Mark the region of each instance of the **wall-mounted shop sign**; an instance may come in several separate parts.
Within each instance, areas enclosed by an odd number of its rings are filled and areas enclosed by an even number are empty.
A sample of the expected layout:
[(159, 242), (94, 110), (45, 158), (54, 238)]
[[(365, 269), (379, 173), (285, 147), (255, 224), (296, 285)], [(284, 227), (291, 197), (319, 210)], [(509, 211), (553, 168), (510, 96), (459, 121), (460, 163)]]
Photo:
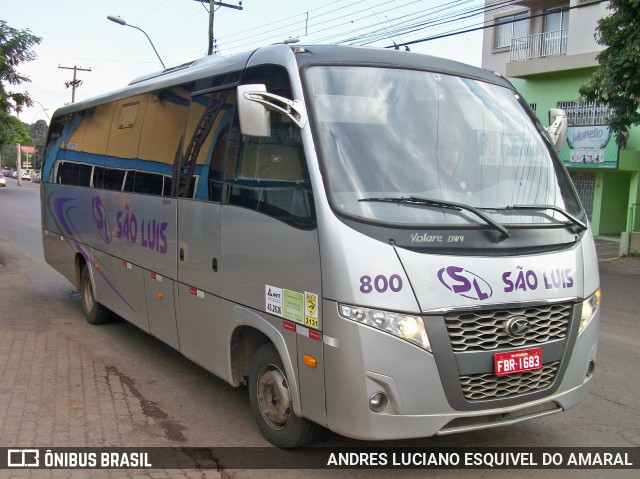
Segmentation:
[(618, 166), (618, 148), (616, 142), (612, 139), (611, 128), (607, 125), (601, 125), (597, 126), (569, 126), (567, 134), (567, 145), (560, 152), (560, 156), (567, 167), (598, 168), (603, 168), (616, 169)]

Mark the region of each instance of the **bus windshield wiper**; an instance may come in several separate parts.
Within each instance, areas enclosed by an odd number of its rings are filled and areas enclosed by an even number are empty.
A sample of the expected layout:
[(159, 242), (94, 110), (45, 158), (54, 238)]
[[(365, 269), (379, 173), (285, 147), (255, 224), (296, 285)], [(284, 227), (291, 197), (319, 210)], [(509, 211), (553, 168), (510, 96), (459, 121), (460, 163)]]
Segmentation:
[(360, 202), (366, 201), (373, 202), (387, 202), (392, 203), (441, 208), (449, 209), (457, 211), (467, 211), (472, 213), (501, 233), (501, 241), (511, 237), (510, 233), (505, 227), (494, 220), (475, 207), (461, 203), (430, 199), (413, 196), (408, 197), (380, 197), (364, 198), (357, 200)]
[(579, 227), (582, 232), (588, 228), (585, 223), (561, 208), (554, 205), (512, 205), (504, 208), (498, 208), (495, 210), (510, 210), (514, 211), (519, 210), (535, 210), (539, 211), (550, 210), (557, 212), (561, 214), (571, 221), (570, 222)]

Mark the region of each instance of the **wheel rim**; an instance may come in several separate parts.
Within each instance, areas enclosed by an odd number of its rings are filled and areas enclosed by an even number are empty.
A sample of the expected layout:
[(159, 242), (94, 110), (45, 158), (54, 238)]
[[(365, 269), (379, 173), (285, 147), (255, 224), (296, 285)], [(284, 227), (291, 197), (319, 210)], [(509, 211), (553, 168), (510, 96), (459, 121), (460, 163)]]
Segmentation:
[(92, 311), (94, 303), (90, 278), (87, 276), (84, 281), (82, 299), (83, 297), (83, 304), (84, 308), (87, 313)]
[(288, 384), (284, 375), (280, 369), (274, 365), (267, 365), (261, 371), (257, 381), (257, 395), (258, 403), (262, 416), (269, 426), (275, 430), (283, 430), (287, 425), (291, 416), (291, 402)]

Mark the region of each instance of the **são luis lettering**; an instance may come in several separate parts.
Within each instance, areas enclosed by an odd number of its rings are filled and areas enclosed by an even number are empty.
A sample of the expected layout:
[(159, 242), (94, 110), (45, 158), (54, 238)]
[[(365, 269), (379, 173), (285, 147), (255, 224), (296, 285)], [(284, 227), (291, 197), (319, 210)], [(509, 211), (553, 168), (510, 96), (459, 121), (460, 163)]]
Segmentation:
[(523, 266), (518, 266), (515, 271), (507, 271), (502, 274), (502, 278), (504, 285), (504, 292), (508, 293), (516, 291), (534, 291), (541, 287), (548, 290), (553, 289), (567, 289), (573, 287), (574, 283), (572, 268), (557, 268), (543, 271), (541, 275), (532, 270), (524, 270)]
[(116, 216), (117, 226), (116, 238), (123, 239), (130, 243), (135, 244), (140, 236), (140, 244), (142, 247), (157, 251), (163, 254), (167, 253), (168, 242), (166, 231), (169, 223), (149, 218), (138, 218), (134, 213), (130, 212), (128, 204), (123, 211), (118, 211)]

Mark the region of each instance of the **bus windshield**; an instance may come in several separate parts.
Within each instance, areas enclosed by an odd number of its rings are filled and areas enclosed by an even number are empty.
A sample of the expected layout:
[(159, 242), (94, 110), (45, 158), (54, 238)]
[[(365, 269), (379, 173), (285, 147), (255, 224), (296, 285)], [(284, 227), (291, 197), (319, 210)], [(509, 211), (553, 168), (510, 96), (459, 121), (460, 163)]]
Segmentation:
[[(305, 75), (310, 109), (314, 118), (329, 197), (334, 208), (341, 214), (378, 222), (408, 225), (481, 223), (482, 219), (464, 209), (429, 207), (412, 202), (393, 200), (414, 197), (435, 201), (463, 204), (483, 211), (497, 222), (513, 224), (553, 224), (568, 223), (565, 213), (580, 218), (583, 213), (567, 174), (544, 140), (542, 127), (531, 119), (517, 94), (513, 90), (490, 83), (438, 73), (391, 68), (355, 66), (314, 66), (307, 69)], [(516, 208), (523, 205), (547, 205), (555, 209)]]

